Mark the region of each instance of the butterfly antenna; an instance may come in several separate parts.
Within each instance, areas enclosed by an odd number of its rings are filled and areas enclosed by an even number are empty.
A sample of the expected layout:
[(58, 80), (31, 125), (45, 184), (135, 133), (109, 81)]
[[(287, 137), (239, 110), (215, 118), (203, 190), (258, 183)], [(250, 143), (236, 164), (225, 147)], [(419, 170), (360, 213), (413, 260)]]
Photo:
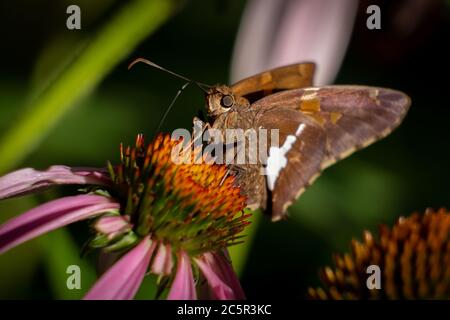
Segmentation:
[(128, 69), (129, 71), (135, 64), (139, 63), (143, 63), (155, 68), (161, 70), (174, 76), (181, 79), (191, 83), (195, 83), (200, 89), (206, 93), (208, 88), (211, 88), (211, 86), (197, 81), (195, 81), (184, 76), (167, 69), (162, 67), (159, 65), (147, 59), (143, 58), (137, 58), (129, 64)]
[(160, 120), (157, 128), (156, 128), (154, 136), (156, 136), (161, 128), (162, 125), (170, 111), (174, 105), (176, 101), (181, 94), (186, 88), (189, 84), (193, 83), (189, 81), (190, 82), (185, 83), (178, 91), (177, 93), (172, 100), (170, 104), (164, 113)]
[(208, 88), (209, 90), (212, 86), (202, 83), (195, 81), (194, 82), (197, 86), (199, 88), (206, 94), (208, 94)]
[(138, 63), (143, 63), (160, 70), (170, 74), (180, 79), (187, 81), (178, 91), (171, 102), (169, 106), (166, 110), (161, 119), (155, 132), (155, 136), (157, 134), (170, 111), (178, 98), (181, 94), (186, 88), (189, 84), (193, 83), (199, 88), (206, 94), (208, 94), (208, 90), (211, 86), (188, 78), (184, 76), (167, 69), (147, 59), (143, 58), (137, 58), (129, 64), (128, 69), (129, 70)]
[(128, 69), (129, 70), (135, 65), (138, 63), (143, 63), (155, 68), (156, 68), (172, 75), (179, 78), (189, 82), (193, 82), (192, 80), (186, 77), (176, 73), (170, 70), (164, 68), (151, 61), (144, 58), (138, 58), (129, 64)]

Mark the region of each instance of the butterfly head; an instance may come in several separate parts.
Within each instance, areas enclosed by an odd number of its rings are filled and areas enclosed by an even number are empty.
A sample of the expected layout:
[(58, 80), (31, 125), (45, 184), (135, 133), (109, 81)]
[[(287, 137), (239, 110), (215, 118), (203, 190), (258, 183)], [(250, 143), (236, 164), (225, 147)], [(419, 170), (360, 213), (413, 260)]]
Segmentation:
[(228, 112), (234, 108), (236, 104), (236, 97), (228, 86), (223, 85), (221, 86), (216, 86), (209, 89), (208, 90), (206, 95), (206, 99), (208, 115), (213, 118), (217, 118), (220, 115)]

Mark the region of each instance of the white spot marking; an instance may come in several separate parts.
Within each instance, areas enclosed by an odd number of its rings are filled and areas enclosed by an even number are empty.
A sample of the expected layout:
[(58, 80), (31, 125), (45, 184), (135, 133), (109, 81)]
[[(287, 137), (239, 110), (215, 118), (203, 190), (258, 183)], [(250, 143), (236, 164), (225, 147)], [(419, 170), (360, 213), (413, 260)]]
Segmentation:
[(298, 128), (295, 134), (297, 135), (295, 136), (299, 136), (303, 131), (306, 127), (307, 126), (303, 123), (301, 123)]
[(267, 160), (267, 165), (265, 171), (267, 178), (268, 186), (270, 190), (273, 190), (277, 178), (282, 168), (284, 168), (287, 164), (287, 160), (286, 156), (287, 152), (291, 149), (297, 138), (303, 132), (306, 127), (305, 123), (301, 123), (295, 133), (295, 136), (291, 135), (288, 135), (282, 147), (281, 148), (275, 147), (271, 147), (269, 150), (269, 156)]
[(320, 88), (307, 88), (309, 89), (304, 89), (304, 92), (301, 98), (302, 101), (307, 100), (312, 100), (316, 98), (317, 97), (317, 93), (319, 89)]
[(287, 159), (286, 156), (287, 152), (291, 149), (297, 138), (293, 135), (288, 135), (282, 147), (281, 148), (275, 147), (270, 147), (269, 152), (269, 156), (267, 160), (266, 173), (267, 177), (268, 187), (271, 190), (273, 190), (277, 178), (282, 168), (286, 167), (287, 163)]

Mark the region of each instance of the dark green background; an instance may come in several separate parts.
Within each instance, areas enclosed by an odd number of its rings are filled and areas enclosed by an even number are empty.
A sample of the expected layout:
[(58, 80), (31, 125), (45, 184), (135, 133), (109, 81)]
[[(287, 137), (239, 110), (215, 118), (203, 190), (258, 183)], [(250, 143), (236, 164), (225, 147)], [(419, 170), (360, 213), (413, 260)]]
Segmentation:
[[(328, 169), (291, 209), (290, 220), (272, 224), (265, 218), (259, 223), (241, 279), (248, 297), (280, 298), (285, 297), (303, 298), (307, 287), (318, 284), (317, 271), (320, 266), (330, 264), (332, 252), (347, 250), (351, 238), (360, 236), (364, 229), (375, 230), (379, 223), (392, 224), (397, 217), (430, 207), (450, 206), (449, 184), (450, 180), (449, 158), (450, 118), (448, 90), (449, 62), (449, 5), (426, 17), (412, 36), (403, 37), (390, 30), (389, 14), (383, 15), (382, 31), (366, 30), (364, 10), (360, 12), (345, 60), (336, 83), (375, 85), (403, 90), (413, 98), (411, 110), (400, 128), (387, 138)], [(179, 12), (145, 41), (124, 61), (115, 67), (96, 89), (67, 114), (23, 163), (17, 163), (16, 168), (27, 166), (42, 168), (55, 164), (102, 166), (109, 159), (117, 162), (119, 142), (131, 143), (138, 132), (151, 137), (162, 114), (183, 82), (159, 71), (140, 66), (128, 72), (127, 64), (136, 57), (143, 56), (180, 73), (210, 84), (228, 82), (231, 54), (243, 7), (240, 1), (190, 1), (179, 7)], [(122, 6), (119, 1), (41, 1), (5, 1), (0, 4), (0, 136), (27, 112), (22, 108), (34, 87), (46, 78), (58, 60), (71, 53), (76, 43), (94, 32)], [(58, 266), (58, 260), (71, 259), (68, 247), (72, 244), (65, 233), (57, 232), (16, 248), (0, 257), (0, 298), (68, 298), (77, 296), (64, 291), (64, 268)], [(165, 132), (181, 127), (191, 128), (191, 118), (204, 108), (204, 98), (199, 90), (192, 86), (181, 96), (163, 126)], [(77, 188), (59, 188), (38, 196), (0, 202), (0, 222), (42, 201), (73, 192)], [(65, 7), (73, 3), (80, 4), (83, 14), (82, 31), (68, 31), (65, 26)], [(86, 224), (81, 223), (67, 228), (77, 245), (81, 245), (87, 234)], [(93, 256), (84, 261), (92, 265)]]

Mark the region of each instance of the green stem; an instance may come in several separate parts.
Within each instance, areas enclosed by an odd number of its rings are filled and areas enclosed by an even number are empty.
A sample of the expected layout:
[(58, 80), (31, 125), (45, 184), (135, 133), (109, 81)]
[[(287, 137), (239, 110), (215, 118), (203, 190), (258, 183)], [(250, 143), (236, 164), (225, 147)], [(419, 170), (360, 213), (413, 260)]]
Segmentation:
[(259, 210), (252, 212), (252, 217), (250, 218), (251, 224), (244, 231), (241, 235), (245, 235), (244, 242), (240, 244), (229, 247), (229, 251), (233, 266), (236, 273), (240, 276), (244, 270), (245, 265), (247, 261), (251, 247), (259, 225), (260, 220), (264, 218), (263, 213)]

